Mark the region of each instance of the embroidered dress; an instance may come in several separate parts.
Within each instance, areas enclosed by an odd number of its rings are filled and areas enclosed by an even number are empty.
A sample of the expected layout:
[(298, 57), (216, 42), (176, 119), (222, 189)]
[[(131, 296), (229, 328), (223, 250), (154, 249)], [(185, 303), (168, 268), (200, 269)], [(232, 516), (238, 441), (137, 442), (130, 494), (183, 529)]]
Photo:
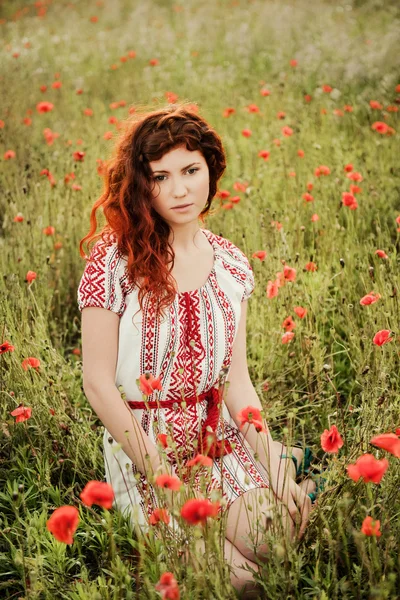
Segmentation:
[[(179, 457), (185, 462), (202, 451), (214, 459), (212, 468), (200, 467), (193, 479), (195, 486), (208, 472), (207, 497), (215, 501), (217, 495), (224, 499), (218, 512), (228, 508), (240, 496), (251, 489), (268, 487), (268, 476), (254, 456), (254, 451), (244, 439), (221, 396), (219, 384), (227, 378), (232, 358), (232, 352), (241, 314), (241, 302), (249, 298), (254, 288), (254, 275), (246, 255), (230, 241), (205, 229), (200, 229), (214, 249), (214, 264), (206, 282), (196, 290), (176, 294), (175, 299), (162, 319), (156, 319), (153, 305), (148, 294), (144, 301), (143, 312), (139, 311), (138, 290), (129, 280), (126, 267), (127, 259), (119, 253), (116, 241), (110, 239), (107, 243), (100, 239), (93, 247), (91, 255), (95, 262), (87, 264), (78, 287), (78, 305), (80, 310), (90, 306), (102, 307), (119, 314), (119, 340), (115, 384), (123, 387), (128, 405), (152, 442), (157, 446), (159, 434), (171, 434), (176, 444)], [(148, 517), (158, 505), (153, 485), (137, 469), (105, 428), (103, 439), (106, 480), (113, 487), (115, 494), (114, 507), (130, 514), (132, 521), (144, 530), (148, 528)], [(156, 390), (146, 398), (147, 408), (135, 380), (146, 372), (160, 378), (162, 391)], [(176, 453), (167, 456), (176, 465)], [(177, 526), (172, 516), (171, 525)], [(181, 405), (184, 397), (186, 405)]]

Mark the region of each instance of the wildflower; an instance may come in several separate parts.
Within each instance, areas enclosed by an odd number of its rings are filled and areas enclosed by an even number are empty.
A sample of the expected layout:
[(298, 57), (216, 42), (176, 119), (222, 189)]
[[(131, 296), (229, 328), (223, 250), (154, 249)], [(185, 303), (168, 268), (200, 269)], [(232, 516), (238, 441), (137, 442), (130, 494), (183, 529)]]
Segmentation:
[(32, 368), (37, 369), (40, 365), (40, 360), (34, 357), (29, 357), (25, 359), (24, 359), (21, 364), (23, 369), (26, 371), (30, 368)]
[(259, 261), (264, 261), (267, 255), (266, 251), (264, 251), (260, 250), (253, 253), (252, 258), (257, 258), (261, 260)]
[(77, 508), (73, 506), (63, 506), (56, 509), (46, 523), (47, 528), (54, 536), (59, 541), (68, 544), (73, 544), (73, 536), (79, 524), (79, 513)]
[(25, 407), (22, 405), (20, 405), (10, 413), (11, 416), (15, 416), (16, 418), (15, 423), (23, 422), (27, 420), (31, 417), (32, 409), (29, 407)]
[(348, 207), (352, 210), (356, 209), (358, 206), (358, 204), (354, 195), (348, 192), (343, 192), (342, 195), (342, 201), (343, 205)]
[(297, 153), (300, 158), (304, 158), (305, 154), (304, 150), (300, 149), (299, 150), (298, 148)]
[(263, 425), (261, 412), (258, 408), (251, 406), (247, 406), (240, 411), (237, 415), (237, 418), (240, 422), (240, 429), (243, 429), (246, 423), (251, 424), (255, 426), (257, 432), (263, 431), (264, 432), (268, 432)]
[(286, 266), (284, 266), (283, 274), (286, 281), (295, 281), (296, 277), (296, 269)]
[(360, 305), (369, 305), (373, 304), (378, 301), (381, 297), (382, 296), (378, 293), (370, 292), (370, 293), (364, 296), (360, 299)]
[(170, 517), (167, 510), (163, 508), (156, 508), (151, 514), (149, 518), (150, 525), (154, 525), (162, 521), (168, 525), (170, 521)]
[(224, 118), (228, 118), (230, 115), (235, 113), (237, 111), (232, 107), (227, 107), (223, 112), (223, 116)]
[(314, 173), (315, 175), (315, 176), (319, 177), (322, 175), (326, 176), (329, 175), (331, 171), (330, 170), (328, 166), (324, 165), (321, 165), (316, 168)]
[(283, 321), (282, 326), (285, 330), (286, 331), (292, 331), (296, 326), (296, 325), (291, 315), (290, 315)]
[(371, 125), (371, 129), (381, 134), (386, 134), (388, 131), (389, 127), (387, 123), (380, 121), (376, 121)]
[(349, 172), (353, 171), (353, 164), (349, 164), (351, 163), (345, 165), (344, 170), (345, 172)]
[(20, 213), (16, 213), (18, 214), (14, 217), (13, 221), (16, 222), (23, 222), (24, 220), (24, 218), (22, 214)]
[(383, 109), (383, 105), (377, 101), (371, 100), (369, 103), (371, 108), (374, 109), (379, 110)]
[(158, 433), (157, 438), (160, 442), (164, 448), (166, 448), (168, 447), (167, 438), (167, 434), (159, 434)]
[(306, 202), (310, 202), (314, 201), (314, 197), (310, 194), (308, 193), (304, 193), (302, 196), (302, 197)]
[(38, 113), (45, 113), (51, 111), (54, 107), (54, 106), (51, 102), (47, 102), (43, 101), (44, 102), (40, 102), (36, 105), (36, 109)]
[(270, 152), (266, 150), (262, 150), (258, 152), (258, 156), (261, 157), (266, 161), (269, 159), (270, 153)]
[(182, 485), (182, 483), (179, 479), (178, 477), (167, 475), (169, 474), (161, 474), (155, 479), (155, 483), (160, 487), (170, 489), (173, 491), (178, 491)]
[(0, 345), (0, 355), (5, 353), (8, 352), (13, 352), (15, 349), (16, 348), (12, 345), (6, 340)]
[(346, 177), (351, 180), (354, 181), (360, 182), (363, 181), (363, 176), (358, 172), (354, 171), (349, 173), (348, 173)]
[(385, 433), (376, 436), (370, 440), (371, 444), (389, 452), (398, 458), (400, 458), (400, 439), (396, 434), (392, 433)]
[(343, 446), (344, 442), (336, 426), (333, 424), (329, 430), (325, 429), (321, 436), (321, 446), (324, 451), (330, 453), (337, 453), (339, 449)]
[(289, 331), (286, 332), (286, 333), (282, 335), (281, 340), (282, 344), (287, 344), (291, 342), (295, 335), (293, 332)]
[(300, 306), (296, 306), (293, 310), (299, 318), (303, 319), (307, 313), (307, 309)]
[(7, 150), (4, 154), (3, 156), (4, 160), (8, 160), (16, 157), (16, 155), (15, 151), (11, 150)]
[(199, 464), (203, 466), (211, 467), (213, 463), (212, 459), (210, 457), (202, 455), (203, 454), (197, 454), (196, 457), (190, 460), (185, 464), (188, 466), (193, 466)]
[(160, 592), (163, 600), (180, 600), (180, 594), (178, 584), (175, 578), (171, 572), (166, 572), (162, 574), (158, 583), (155, 587), (156, 590)]
[(375, 335), (373, 339), (373, 343), (376, 345), (381, 346), (393, 340), (393, 337), (389, 337), (391, 333), (390, 330), (379, 330)]
[(384, 250), (379, 249), (375, 251), (375, 253), (379, 258), (388, 259), (388, 255), (386, 254)]
[(77, 152), (73, 152), (73, 157), (75, 161), (83, 162), (85, 156), (85, 152), (79, 151), (75, 151)]
[(162, 387), (161, 385), (160, 378), (156, 378), (150, 373), (145, 373), (139, 376), (139, 388), (143, 394), (147, 395), (151, 395), (154, 390), (162, 391)]
[(83, 490), (80, 494), (80, 498), (85, 505), (90, 507), (94, 504), (101, 506), (104, 508), (108, 509), (112, 508), (112, 505), (114, 497), (114, 492), (112, 486), (106, 482), (92, 481), (88, 482)]
[(250, 137), (252, 135), (252, 131), (249, 129), (243, 129), (242, 132), (241, 132), (244, 137)]
[(312, 215), (311, 220), (313, 222), (317, 222), (319, 219), (318, 213), (317, 215), (316, 213)]
[(267, 286), (266, 290), (266, 294), (268, 299), (272, 299), (278, 295), (279, 284), (278, 284), (277, 280), (273, 281), (269, 280)]
[(380, 521), (378, 520), (373, 520), (372, 516), (367, 516), (364, 520), (362, 524), (361, 531), (364, 535), (369, 536), (373, 536), (377, 537), (381, 536), (380, 525)]
[(316, 271), (318, 267), (317, 266), (314, 262), (311, 261), (307, 263), (304, 268), (308, 271), (310, 272), (314, 272)]
[(350, 478), (357, 482), (361, 477), (365, 483), (371, 482), (376, 483), (380, 483), (381, 480), (389, 465), (388, 460), (384, 458), (380, 460), (376, 459), (373, 455), (367, 453), (357, 459), (356, 463), (351, 464), (347, 467), (347, 471)]
[(205, 524), (208, 517), (216, 518), (220, 506), (219, 502), (213, 503), (207, 499), (189, 499), (183, 506), (180, 514), (190, 525)]
[(286, 126), (281, 129), (282, 133), (285, 137), (289, 137), (293, 135), (293, 129), (287, 126)]
[(43, 229), (43, 233), (48, 236), (50, 236), (54, 235), (55, 231), (55, 228), (52, 226), (47, 226), (47, 227)]

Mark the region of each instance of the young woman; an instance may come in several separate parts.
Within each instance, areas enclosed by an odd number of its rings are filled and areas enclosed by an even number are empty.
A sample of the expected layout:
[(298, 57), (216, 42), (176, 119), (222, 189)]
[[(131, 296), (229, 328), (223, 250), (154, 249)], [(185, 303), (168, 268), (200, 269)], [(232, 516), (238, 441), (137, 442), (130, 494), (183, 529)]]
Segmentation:
[[(294, 537), (296, 522), (302, 535), (310, 512), (312, 484), (307, 481), (297, 484), (294, 463), (279, 458), (288, 449), (273, 441), (263, 420), (265, 431), (258, 433), (252, 424), (239, 430), (238, 413), (248, 405), (262, 408), (249, 376), (246, 357), (246, 322), (247, 302), (254, 288), (254, 275), (246, 255), (229, 240), (198, 225), (209, 212), (220, 179), (226, 168), (224, 150), (219, 136), (194, 108), (175, 104), (141, 116), (136, 113), (126, 122), (115, 148), (115, 155), (104, 167), (105, 191), (93, 207), (90, 219), (91, 229), (81, 242), (80, 251), (84, 258), (83, 243), (100, 237), (94, 245), (78, 288), (78, 302), (82, 315), (83, 383), (88, 400), (104, 425), (104, 451), (106, 478), (115, 491), (115, 506), (131, 515), (133, 524), (146, 531), (157, 502), (151, 471), (184, 477), (182, 466), (199, 453), (213, 459), (205, 496), (201, 494), (206, 469), (199, 469), (193, 481), (198, 497), (221, 498), (220, 513), (226, 516), (225, 553), (235, 568), (231, 581), (237, 587), (249, 578), (249, 573), (238, 566), (246, 560), (256, 570), (255, 555), (245, 541), (254, 525), (249, 518), (248, 503), (261, 507), (262, 522), (267, 530), (278, 516)], [(100, 234), (95, 234), (97, 226), (95, 213), (101, 206), (106, 222)], [(174, 448), (162, 463), (160, 441)], [(302, 450), (294, 447), (293, 455), (301, 463)], [(257, 553), (260, 557), (266, 549), (260, 546)]]

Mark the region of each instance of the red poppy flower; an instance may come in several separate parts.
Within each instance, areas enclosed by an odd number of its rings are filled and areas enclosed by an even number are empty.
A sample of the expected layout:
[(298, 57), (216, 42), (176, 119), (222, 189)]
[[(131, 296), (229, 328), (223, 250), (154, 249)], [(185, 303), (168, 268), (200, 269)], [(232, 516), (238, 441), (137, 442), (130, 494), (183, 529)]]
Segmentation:
[(305, 265), (305, 269), (310, 272), (314, 272), (316, 271), (318, 267), (317, 266), (314, 262), (311, 261)]
[(281, 129), (282, 133), (285, 137), (289, 137), (293, 135), (293, 129), (287, 126), (286, 126)]
[(322, 87), (322, 88), (325, 93), (329, 93), (332, 92), (333, 88), (329, 85), (325, 84)]
[(376, 459), (373, 455), (367, 453), (358, 458), (355, 464), (351, 464), (347, 467), (347, 471), (350, 478), (357, 482), (361, 477), (365, 483), (366, 482), (380, 483), (381, 480), (389, 465), (388, 460), (384, 458), (380, 460)]
[(79, 151), (74, 151), (72, 157), (73, 155), (74, 160), (78, 162), (83, 162), (85, 156), (85, 152)]
[(11, 352), (15, 350), (15, 347), (12, 345), (6, 340), (0, 345), (0, 355), (6, 352)]
[(270, 152), (266, 150), (262, 150), (258, 152), (258, 156), (261, 157), (266, 161), (268, 160), (270, 156)]
[(180, 600), (180, 594), (178, 584), (175, 578), (171, 572), (166, 572), (162, 574), (158, 583), (155, 587), (156, 590), (160, 592), (163, 600)]
[(290, 332), (291, 331), (296, 327), (296, 325), (291, 315), (290, 315), (283, 321), (282, 326), (285, 330)]
[(289, 331), (282, 335), (281, 339), (281, 343), (283, 344), (287, 344), (291, 342), (295, 335), (293, 332)]
[(147, 395), (151, 395), (154, 390), (162, 391), (162, 387), (161, 385), (160, 378), (156, 378), (150, 373), (145, 373), (139, 376), (139, 388), (143, 394)]
[(40, 360), (34, 357), (29, 357), (25, 359), (24, 359), (21, 364), (23, 369), (27, 371), (30, 367), (31, 368), (37, 369), (40, 365)]
[(353, 164), (349, 164), (351, 163), (344, 165), (344, 171), (347, 172), (351, 172), (353, 169)]
[(278, 294), (279, 285), (277, 281), (273, 281), (269, 280), (267, 285), (266, 292), (267, 298), (271, 299), (277, 296)]
[(300, 149), (298, 149), (297, 152), (298, 156), (302, 158), (306, 155), (305, 154), (304, 150)]
[(382, 296), (378, 293), (370, 292), (370, 293), (364, 296), (360, 299), (360, 305), (369, 305), (373, 304), (378, 301), (381, 297)]
[(330, 453), (337, 453), (339, 449), (343, 446), (344, 442), (336, 426), (333, 424), (329, 430), (325, 429), (321, 436), (321, 446), (324, 451)]
[(23, 222), (24, 220), (24, 218), (22, 214), (20, 213), (16, 213), (18, 214), (14, 217), (13, 221), (16, 222)]
[(375, 251), (375, 253), (379, 258), (388, 259), (388, 255), (383, 250), (379, 249)]
[(363, 176), (358, 172), (353, 171), (353, 172), (348, 173), (346, 177), (351, 180), (353, 181), (360, 182), (363, 180)]
[(371, 444), (376, 446), (389, 452), (400, 459), (400, 439), (396, 434), (392, 433), (385, 433), (376, 436), (370, 440)]
[(182, 485), (182, 483), (178, 477), (167, 475), (169, 474), (161, 474), (155, 479), (155, 483), (160, 487), (170, 489), (173, 491), (178, 491)]
[(286, 281), (295, 281), (296, 277), (296, 269), (286, 266), (284, 266), (283, 274)]
[(251, 424), (255, 426), (257, 432), (264, 431), (262, 432), (267, 432), (263, 424), (262, 420), (262, 416), (260, 411), (257, 407), (247, 406), (240, 411), (237, 415), (237, 418), (240, 422), (240, 429), (242, 429), (246, 423)]
[(252, 135), (252, 131), (249, 129), (243, 129), (242, 132), (241, 132), (244, 137), (250, 137)]
[(48, 236), (50, 236), (54, 235), (55, 231), (55, 228), (52, 226), (47, 226), (47, 227), (43, 229), (43, 233)]
[(59, 541), (68, 544), (73, 544), (73, 536), (79, 524), (79, 513), (77, 508), (73, 506), (63, 506), (56, 509), (46, 523), (47, 528), (54, 536)]
[(193, 459), (189, 460), (186, 464), (188, 467), (193, 466), (199, 464), (203, 466), (211, 467), (213, 463), (212, 459), (210, 457), (202, 455), (203, 454), (197, 454)]
[(32, 409), (33, 408), (27, 407), (22, 406), (24, 405), (20, 405), (10, 413), (11, 416), (15, 416), (16, 418), (16, 423), (23, 422), (27, 420), (31, 417)]
[(158, 433), (157, 438), (160, 442), (164, 448), (166, 448), (168, 447), (167, 438), (167, 434), (159, 434)]
[(4, 154), (3, 156), (4, 160), (9, 160), (16, 157), (16, 155), (15, 151), (11, 150), (7, 150)]
[(315, 173), (314, 171), (315, 176), (319, 177), (322, 175), (326, 176), (330, 174), (331, 172), (329, 167), (325, 165), (320, 165), (315, 169)]
[(354, 195), (348, 192), (343, 192), (342, 195), (342, 202), (344, 206), (346, 206), (352, 210), (354, 210), (359, 207), (356, 199)]
[(50, 102), (42, 101), (44, 102), (40, 102), (36, 105), (36, 109), (38, 113), (45, 113), (51, 111), (54, 107), (54, 105)]
[(379, 330), (375, 335), (373, 339), (373, 343), (379, 346), (381, 346), (393, 340), (393, 337), (390, 337), (391, 330)]
[(310, 194), (308, 193), (304, 193), (302, 196), (302, 197), (306, 202), (310, 202), (314, 201), (314, 197)]
[(311, 222), (316, 222), (320, 219), (319, 218), (318, 214), (314, 213), (316, 214), (313, 214), (311, 218)]
[(111, 509), (112, 507), (114, 496), (114, 492), (112, 486), (106, 482), (102, 482), (93, 480), (88, 482), (83, 490), (80, 494), (80, 498), (85, 505), (90, 507), (94, 504), (101, 506), (107, 509)]
[(371, 125), (371, 129), (381, 134), (386, 134), (388, 131), (389, 127), (387, 123), (380, 121), (376, 121)]
[(371, 99), (369, 103), (371, 108), (374, 109), (380, 110), (384, 107), (383, 106), (380, 102), (372, 100)]
[(169, 524), (170, 520), (170, 517), (167, 510), (163, 508), (156, 508), (151, 514), (149, 518), (149, 521), (151, 525), (155, 525), (161, 521), (167, 524)]
[(261, 260), (259, 261), (264, 261), (267, 255), (266, 251), (264, 251), (260, 250), (253, 253), (252, 258), (257, 258)]
[(207, 499), (189, 499), (183, 506), (180, 514), (190, 525), (204, 524), (208, 517), (216, 518), (220, 506), (219, 501), (213, 504)]
[(369, 536), (373, 536), (377, 537), (381, 536), (380, 525), (380, 521), (378, 520), (373, 520), (372, 516), (367, 516), (364, 520), (362, 524), (361, 531), (364, 535)]
[(299, 318), (303, 319), (307, 313), (307, 309), (300, 306), (296, 306), (293, 310)]

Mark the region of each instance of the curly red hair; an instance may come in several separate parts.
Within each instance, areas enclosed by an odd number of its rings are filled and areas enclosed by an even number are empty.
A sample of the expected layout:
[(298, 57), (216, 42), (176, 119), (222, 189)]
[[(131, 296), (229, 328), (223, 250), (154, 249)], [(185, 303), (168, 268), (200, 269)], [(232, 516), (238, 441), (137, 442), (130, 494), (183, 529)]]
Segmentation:
[[(209, 171), (209, 194), (206, 205), (199, 216), (202, 221), (210, 211), (211, 203), (217, 191), (218, 182), (226, 169), (226, 159), (221, 139), (212, 127), (190, 107), (180, 103), (142, 114), (135, 112), (122, 123), (112, 157), (102, 165), (102, 174), (104, 181), (104, 191), (91, 208), (89, 233), (80, 241), (79, 249), (81, 256), (89, 260), (82, 248), (85, 241), (90, 254), (89, 244), (101, 237), (107, 244), (113, 236), (120, 253), (126, 256), (129, 279), (139, 287), (138, 301), (142, 311), (145, 294), (150, 292), (157, 303), (156, 313), (160, 314), (173, 302), (177, 292), (174, 280), (170, 272), (173, 267), (175, 255), (169, 241), (171, 228), (152, 207), (152, 185), (150, 162), (160, 160), (167, 152), (184, 145), (188, 151), (200, 151), (206, 160)], [(102, 206), (106, 223), (100, 232), (96, 234), (97, 225), (96, 212)]]

